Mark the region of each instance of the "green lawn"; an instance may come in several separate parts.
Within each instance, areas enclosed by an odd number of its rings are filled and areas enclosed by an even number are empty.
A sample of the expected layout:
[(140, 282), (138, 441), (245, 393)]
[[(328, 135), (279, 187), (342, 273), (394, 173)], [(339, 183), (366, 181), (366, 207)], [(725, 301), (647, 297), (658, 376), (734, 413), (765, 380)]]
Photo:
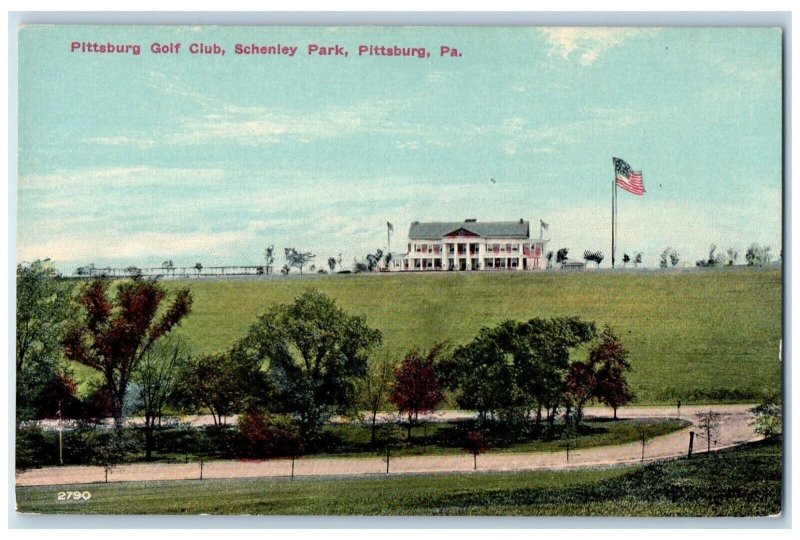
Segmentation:
[[(392, 448), (392, 456), (463, 454), (469, 432), (473, 427), (473, 422), (441, 422), (413, 428), (411, 442), (401, 438)], [(217, 459), (232, 459), (237, 457), (228, 453), (232, 438), (216, 438), (217, 444), (210, 443), (202, 455), (198, 454), (196, 446), (191, 443), (202, 432), (196, 428), (168, 429), (157, 432), (155, 449), (152, 456), (153, 462), (181, 462)], [(370, 428), (361, 424), (332, 424), (325, 427), (323, 449), (302, 455), (306, 457), (354, 457), (375, 456), (384, 446), (370, 444)], [(642, 422), (634, 420), (622, 420), (616, 421), (594, 420), (583, 423), (578, 436), (570, 441), (571, 447), (576, 449), (623, 444), (638, 441)], [(561, 435), (563, 424), (555, 424), (552, 437), (536, 437), (532, 433), (511, 442), (490, 434), (488, 439), (490, 452), (564, 452), (566, 442)], [(35, 447), (37, 459), (34, 466), (58, 466), (58, 434), (54, 431), (46, 431), (24, 446)], [(85, 436), (67, 429), (63, 439), (63, 453), (65, 464), (91, 464), (91, 455), (86, 450)], [(689, 426), (688, 422), (676, 419), (648, 420), (645, 427), (650, 438), (667, 434)], [(139, 449), (126, 455), (124, 463), (145, 462), (142, 433), (138, 432)], [(228, 435), (235, 438), (235, 431), (232, 427)]]
[[(466, 436), (472, 423), (441, 422), (412, 428), (412, 442), (408, 444), (404, 438), (392, 451), (393, 456), (429, 455), (462, 454), (466, 445)], [(570, 443), (577, 448), (585, 448), (623, 444), (639, 440), (639, 430), (643, 422), (632, 420), (621, 420), (617, 421), (589, 421), (582, 424), (579, 435)], [(328, 426), (325, 431), (334, 437), (329, 450), (313, 457), (355, 457), (367, 454), (374, 454), (375, 450), (370, 446), (370, 430), (366, 426), (350, 424)], [(534, 452), (564, 452), (565, 442), (561, 437), (562, 425), (556, 425), (554, 437), (546, 440), (531, 437), (527, 440), (508, 442), (490, 439), (489, 452), (507, 452), (511, 453)], [(685, 420), (649, 420), (645, 424), (649, 438), (664, 435), (684, 428), (692, 424)]]
[[(24, 512), (122, 514), (242, 514), (405, 515), (445, 515), (738, 516), (772, 515), (781, 512), (781, 441), (771, 441), (685, 460), (609, 469), (488, 474), (381, 476), (346, 479), (260, 479), (153, 482), (16, 488), (18, 510)], [(57, 502), (58, 492), (72, 489), (91, 492), (91, 499), (81, 502)]]
[(275, 303), (289, 302), (307, 287), (314, 287), (336, 299), (347, 311), (365, 315), (369, 323), (383, 332), (386, 348), (397, 356), (414, 346), (427, 347), (442, 339), (458, 345), (469, 341), (482, 326), (495, 325), (503, 320), (574, 315), (614, 327), (630, 351), (633, 370), (629, 378), (640, 404), (730, 402), (750, 402), (780, 388), (779, 342), (781, 335), (781, 271), (777, 269), (747, 269), (740, 268), (697, 272), (574, 272), (478, 274), (430, 274), (319, 276), (259, 279), (168, 282), (169, 286), (190, 285), (195, 299), (193, 311), (180, 330), (201, 353), (223, 350), (245, 334), (257, 316)]

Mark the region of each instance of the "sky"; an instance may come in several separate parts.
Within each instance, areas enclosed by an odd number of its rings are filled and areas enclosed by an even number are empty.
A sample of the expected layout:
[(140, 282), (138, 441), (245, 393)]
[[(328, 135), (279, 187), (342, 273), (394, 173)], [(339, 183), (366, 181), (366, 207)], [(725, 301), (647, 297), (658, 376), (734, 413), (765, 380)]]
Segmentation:
[[(540, 28), (218, 27), (30, 26), (19, 31), (19, 130), (16, 257), (19, 262), (49, 257), (66, 274), (81, 266), (157, 266), (170, 259), (178, 266), (262, 265), (264, 248), (274, 244), (282, 266), (284, 246), (314, 252), (319, 263), (340, 254), (345, 262), (387, 246), (386, 221), (395, 224), (390, 250), (404, 253), (411, 221), (494, 221), (529, 220), (535, 237), (540, 219), (548, 223), (549, 249), (567, 248), (574, 259), (587, 250), (601, 250), (610, 264), (613, 155), (643, 171), (646, 194), (640, 197), (618, 190), (617, 260), (639, 250), (645, 266), (657, 266), (659, 253), (669, 245), (689, 264), (706, 256), (711, 244), (744, 252), (751, 243), (768, 244), (776, 255), (781, 249), (782, 135), (781, 34), (779, 29)], [(431, 57), (358, 56), (358, 45), (425, 47)], [(72, 41), (141, 45), (141, 55), (72, 52)], [(295, 55), (236, 55), (235, 44), (297, 46)], [(340, 46), (349, 56), (308, 55), (308, 45)], [(191, 43), (218, 44), (225, 55), (190, 54)], [(178, 54), (152, 54), (152, 44), (182, 43)], [(457, 49), (460, 56), (439, 56), (442, 45)]]

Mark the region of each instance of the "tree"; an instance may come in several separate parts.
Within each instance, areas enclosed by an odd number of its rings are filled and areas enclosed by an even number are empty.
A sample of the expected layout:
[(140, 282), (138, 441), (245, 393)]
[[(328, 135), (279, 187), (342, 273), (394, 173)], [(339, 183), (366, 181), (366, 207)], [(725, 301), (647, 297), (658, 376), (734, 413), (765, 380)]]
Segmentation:
[(477, 457), (478, 455), (486, 452), (489, 448), (488, 442), (484, 434), (479, 431), (470, 431), (467, 436), (466, 444), (464, 450), (473, 454), (474, 470), (477, 470)]
[(748, 266), (761, 266), (768, 265), (771, 261), (771, 247), (767, 245), (763, 246), (756, 243), (750, 245), (746, 252), (745, 257)]
[(157, 342), (141, 356), (141, 360), (133, 371), (132, 381), (139, 387), (139, 405), (145, 420), (145, 457), (149, 462), (152, 454), (155, 428), (160, 425), (163, 409), (175, 389), (179, 374), (189, 359), (189, 350), (185, 342), (174, 336), (169, 335)]
[(559, 264), (563, 265), (568, 259), (568, 248), (562, 248), (557, 251), (556, 258), (556, 263)]
[(660, 255), (659, 263), (659, 267), (662, 268), (666, 268), (668, 267), (668, 263), (669, 255), (671, 248), (667, 247)]
[(390, 470), (391, 448), (398, 444), (401, 434), (400, 428), (393, 422), (383, 423), (378, 431), (378, 441), (385, 455), (386, 469), (386, 474), (389, 474)]
[(298, 430), (292, 419), (285, 416), (271, 415), (255, 410), (249, 410), (239, 416), (237, 424), (238, 440), (236, 452), (240, 457), (260, 459), (272, 457), (289, 457), (294, 460), (302, 451), (303, 447), (301, 438)]
[(290, 271), (290, 267), (288, 265), (284, 265), (281, 269), (281, 274), (284, 275), (288, 275)]
[(566, 451), (566, 460), (569, 464), (570, 452), (572, 449), (576, 448), (579, 435), (572, 422), (567, 422), (566, 426), (562, 434), (561, 438)]
[(577, 347), (594, 339), (596, 332), (596, 324), (573, 317), (561, 317), (550, 319), (535, 318), (519, 326), (511, 342), (517, 374), (517, 384), (522, 392), (528, 409), (535, 407), (537, 426), (544, 408), (549, 428), (549, 433), (553, 433), (554, 421), (559, 408), (564, 401), (565, 381), (570, 365), (570, 351)]
[(273, 306), (259, 318), (236, 348), (240, 352), (268, 366), (268, 376), (276, 391), (273, 405), (277, 412), (293, 414), (298, 418), (299, 427), (304, 438), (314, 440), (319, 434), (322, 424), (335, 414), (351, 413), (356, 403), (355, 385), (366, 373), (368, 356), (371, 350), (381, 343), (381, 332), (367, 326), (365, 317), (349, 315), (336, 305), (336, 301), (312, 288), (294, 299), (293, 303)]
[(642, 253), (640, 252), (636, 252), (633, 260), (635, 269), (639, 267), (637, 266), (642, 263)]
[(595, 395), (597, 382), (593, 364), (579, 361), (570, 364), (565, 381), (565, 401), (569, 408), (575, 407), (574, 416), (573, 416), (576, 429), (580, 426), (583, 416), (583, 410), (586, 403)]
[(696, 262), (696, 266), (701, 267), (715, 267), (719, 265), (721, 260), (721, 256), (719, 254), (715, 253), (716, 249), (716, 245), (712, 244), (709, 249), (708, 258), (704, 260), (700, 260)]
[(626, 253), (624, 253), (623, 258), (623, 267), (627, 267), (626, 266), (631, 260), (630, 256)]
[(641, 446), (641, 461), (644, 461), (646, 447), (652, 437), (652, 430), (653, 426), (645, 420), (640, 420), (635, 423), (635, 429), (637, 436), (637, 438)]
[(383, 250), (377, 249), (374, 254), (371, 253), (366, 255), (366, 261), (367, 271), (371, 272), (377, 269), (378, 265), (382, 259), (383, 255)]
[(73, 289), (71, 283), (61, 278), (49, 260), (38, 260), (32, 263), (18, 265), (16, 276), (16, 402), (17, 422), (37, 417), (37, 409), (54, 407), (56, 403), (44, 403), (46, 389), (69, 377), (68, 368), (63, 358), (61, 344), (66, 332), (67, 322), (73, 318), (74, 311), (70, 301)]
[(589, 364), (598, 366), (595, 373), (595, 389), (594, 396), (602, 403), (613, 408), (615, 421), (617, 417), (617, 411), (619, 407), (629, 403), (634, 397), (626, 379), (626, 373), (630, 371), (630, 365), (627, 359), (629, 354), (617, 337), (607, 325), (600, 335), (600, 341), (589, 352)]
[(420, 413), (432, 412), (443, 398), (440, 380), (435, 363), (443, 352), (443, 345), (437, 344), (425, 355), (415, 349), (407, 353), (401, 364), (394, 371), (395, 382), (391, 389), (390, 400), (398, 408), (399, 414), (408, 416), (408, 439), (411, 440), (411, 432), (413, 424), (417, 422)]
[(197, 262), (194, 266), (195, 271), (196, 270), (197, 275), (198, 277), (201, 273), (203, 268), (203, 266), (201, 262)]
[(771, 246), (766, 245), (761, 248), (761, 251), (759, 257), (762, 265), (770, 265), (772, 258), (771, 250)]
[(592, 252), (588, 250), (586, 250), (583, 257), (587, 262), (591, 261), (596, 263), (598, 268), (604, 257), (603, 252), (599, 251)]
[(377, 432), (377, 414), (389, 404), (389, 396), (394, 370), (394, 363), (387, 354), (383, 354), (368, 364), (365, 376), (358, 381), (359, 408), (369, 411), (371, 428), (370, 437), (371, 444), (375, 445)]
[(134, 266), (127, 266), (124, 271), (127, 274), (131, 277), (141, 276), (142, 274), (142, 269), (138, 267)]
[(706, 439), (707, 443), (707, 452), (710, 452), (712, 442), (716, 445), (716, 440), (721, 424), (721, 414), (710, 410), (706, 413), (699, 413), (698, 416), (699, 422), (697, 424), (701, 431), (700, 435)]
[(443, 364), (443, 376), (447, 386), (454, 391), (457, 404), (463, 408), (477, 411), (481, 422), (497, 417), (508, 426), (515, 422), (527, 419), (531, 410), (536, 410), (537, 426), (544, 410), (551, 428), (563, 399), (565, 377), (569, 366), (571, 349), (594, 338), (596, 325), (574, 318), (543, 319), (536, 318), (523, 323), (508, 320), (493, 328), (484, 327), (471, 342), (456, 349), (450, 359)]
[(720, 262), (720, 255), (716, 253), (716, 245), (712, 244), (709, 249), (709, 252), (707, 262), (707, 267), (716, 267)]
[(117, 465), (123, 462), (128, 454), (139, 450), (137, 442), (130, 432), (126, 430), (100, 430), (94, 429), (86, 432), (86, 438), (83, 445), (90, 463), (105, 467), (105, 481), (107, 484), (109, 471)]
[[(157, 279), (135, 278), (118, 283), (114, 298), (109, 297), (110, 281), (100, 278), (92, 281), (83, 289), (79, 301), (85, 316), (69, 329), (64, 340), (64, 350), (67, 358), (102, 372), (112, 400), (112, 412), (116, 427), (122, 428), (124, 399), (132, 375), (143, 356), (153, 347), (156, 342), (178, 326), (191, 309), (192, 297), (188, 289), (178, 289), (170, 295)], [(162, 305), (171, 295), (172, 301), (171, 305)]]
[(387, 271), (390, 269), (392, 260), (393, 260), (393, 256), (392, 253), (386, 253), (384, 257), (384, 267)]
[(745, 258), (748, 266), (752, 266), (756, 265), (758, 253), (760, 252), (760, 247), (755, 243), (750, 246), (746, 249)]
[(751, 424), (757, 434), (761, 435), (766, 439), (782, 433), (782, 410), (777, 396), (771, 396), (758, 405), (750, 409), (750, 411), (754, 418)]
[(333, 257), (329, 257), (327, 263), (331, 273), (335, 270), (337, 264), (337, 260)]
[(317, 256), (309, 252), (302, 252), (294, 248), (287, 247), (285, 250), (285, 256), (287, 265), (289, 268), (294, 267), (298, 268), (301, 274), (303, 274), (303, 267)]
[(210, 412), (217, 427), (226, 425), (227, 417), (258, 401), (255, 397), (259, 394), (265, 395), (266, 381), (261, 370), (261, 362), (235, 350), (214, 354), (201, 356), (187, 363), (180, 372), (178, 387), (178, 400), (191, 409), (206, 409)]
[(660, 268), (668, 268), (668, 262), (674, 267), (679, 263), (680, 259), (679, 253), (671, 247), (667, 247), (660, 255)]
[(471, 342), (455, 349), (451, 358), (445, 363), (443, 377), (447, 386), (455, 393), (456, 403), (460, 408), (476, 411), (482, 424), (499, 415), (509, 419), (515, 410), (522, 410), (526, 404), (525, 396), (517, 383), (517, 370), (512, 360), (511, 341), (519, 323), (511, 321), (505, 321), (495, 328), (483, 327)]
[(272, 268), (274, 264), (274, 245), (271, 245), (266, 248), (264, 252), (265, 266), (265, 273), (268, 274), (272, 273)]
[(546, 255), (547, 264), (546, 266), (548, 269), (552, 267), (553, 251), (548, 251)]
[(739, 256), (739, 252), (733, 247), (729, 247), (726, 251), (727, 256), (726, 261), (726, 266), (731, 266), (735, 264)]

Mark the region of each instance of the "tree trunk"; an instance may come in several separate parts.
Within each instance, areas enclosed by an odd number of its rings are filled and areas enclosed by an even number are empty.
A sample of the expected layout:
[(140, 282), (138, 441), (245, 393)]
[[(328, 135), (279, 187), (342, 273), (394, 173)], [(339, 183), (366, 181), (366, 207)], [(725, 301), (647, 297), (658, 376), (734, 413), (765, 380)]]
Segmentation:
[(617, 417), (617, 407), (613, 407), (613, 419), (615, 420), (619, 419)]
[(152, 459), (153, 439), (153, 432), (154, 428), (153, 424), (152, 419), (146, 419), (145, 430), (145, 457), (146, 461), (150, 461)]
[(373, 410), (372, 413), (371, 433), (371, 437), (370, 441), (373, 446), (375, 445), (376, 439), (376, 424), (377, 410)]
[(112, 415), (114, 420), (114, 424), (116, 429), (121, 429), (123, 426), (123, 413), (124, 397), (117, 397), (117, 392), (112, 392)]

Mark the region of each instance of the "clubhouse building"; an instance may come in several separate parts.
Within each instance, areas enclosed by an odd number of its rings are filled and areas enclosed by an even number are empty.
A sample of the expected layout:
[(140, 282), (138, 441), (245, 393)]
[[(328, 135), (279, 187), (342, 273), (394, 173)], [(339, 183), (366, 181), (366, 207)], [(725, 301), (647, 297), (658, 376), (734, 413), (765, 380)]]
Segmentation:
[(547, 267), (543, 254), (548, 240), (541, 238), (530, 239), (530, 223), (522, 219), (510, 222), (480, 222), (475, 219), (468, 219), (462, 222), (413, 222), (409, 229), (407, 254), (393, 254), (389, 270), (394, 271), (491, 271), (514, 270), (542, 270)]

